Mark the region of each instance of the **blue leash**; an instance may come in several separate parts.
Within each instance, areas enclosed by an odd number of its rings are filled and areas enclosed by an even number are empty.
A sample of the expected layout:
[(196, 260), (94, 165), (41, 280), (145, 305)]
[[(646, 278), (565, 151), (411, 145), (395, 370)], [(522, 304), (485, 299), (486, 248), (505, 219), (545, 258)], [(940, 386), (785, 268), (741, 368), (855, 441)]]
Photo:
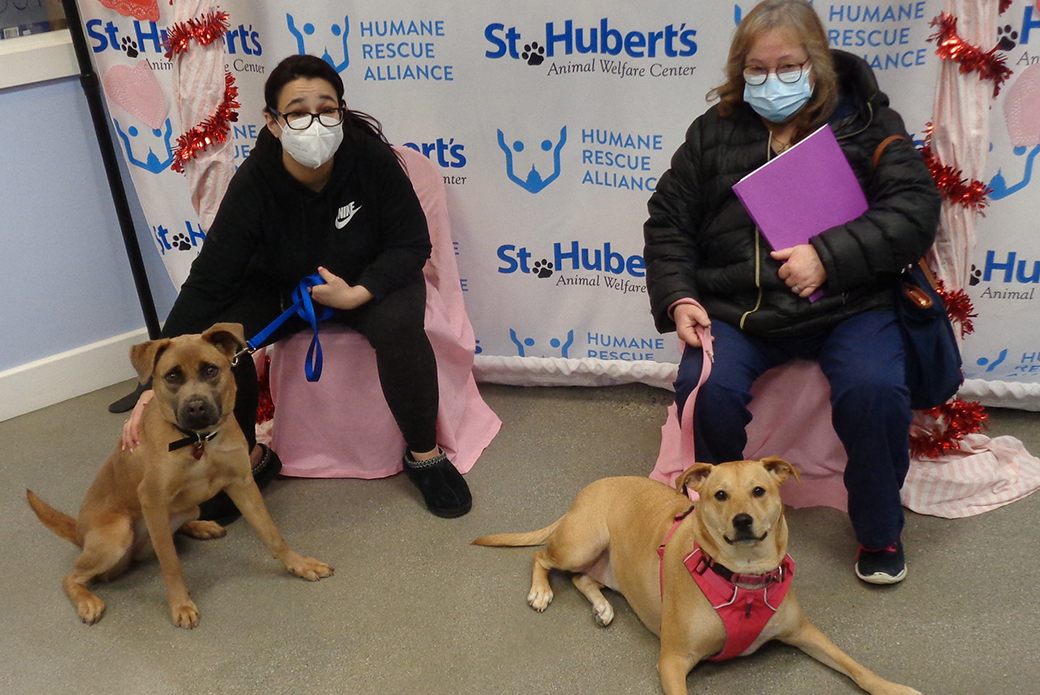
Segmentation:
[(323, 357), (318, 334), (318, 322), (328, 319), (334, 313), (331, 308), (318, 305), (322, 311), (317, 313), (309, 291), (314, 286), (326, 284), (319, 274), (313, 274), (302, 279), (292, 293), (293, 304), (278, 317), (246, 343), (247, 347), (237, 353), (231, 363), (236, 365), (239, 357), (256, 351), (272, 333), (294, 314), (300, 317), (310, 325), (313, 332), (312, 340), (306, 355), (305, 374), (308, 381), (315, 382), (320, 379), (323, 365)]

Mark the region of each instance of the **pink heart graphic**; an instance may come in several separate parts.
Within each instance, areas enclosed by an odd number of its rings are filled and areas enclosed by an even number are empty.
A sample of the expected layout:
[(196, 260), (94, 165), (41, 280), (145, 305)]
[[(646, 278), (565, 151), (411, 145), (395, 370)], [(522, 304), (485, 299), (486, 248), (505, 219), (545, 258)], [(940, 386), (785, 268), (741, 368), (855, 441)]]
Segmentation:
[(1030, 146), (1040, 144), (1040, 64), (1033, 64), (1023, 70), (1009, 90), (1004, 107), (1006, 120), (1012, 144), (1016, 147)]
[(112, 101), (153, 129), (159, 129), (167, 118), (167, 111), (164, 95), (149, 63), (143, 59), (132, 68), (125, 65), (115, 65), (104, 74), (103, 83), (105, 92)]
[(116, 10), (119, 14), (141, 20), (149, 20), (155, 22), (159, 21), (160, 16), (158, 2), (157, 0), (100, 0), (101, 4), (108, 8)]

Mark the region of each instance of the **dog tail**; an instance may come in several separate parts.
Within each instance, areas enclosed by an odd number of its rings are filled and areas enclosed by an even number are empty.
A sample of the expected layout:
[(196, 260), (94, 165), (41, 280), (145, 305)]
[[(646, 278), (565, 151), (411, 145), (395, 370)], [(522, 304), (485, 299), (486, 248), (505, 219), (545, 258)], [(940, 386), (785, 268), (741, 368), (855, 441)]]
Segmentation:
[(476, 539), (471, 544), (480, 546), (513, 547), (535, 546), (545, 544), (562, 521), (562, 517), (549, 526), (535, 531), (519, 533), (507, 533), (484, 536)]
[(79, 546), (82, 545), (77, 532), (77, 524), (74, 519), (48, 505), (35, 495), (32, 491), (27, 489), (26, 494), (28, 502), (37, 516), (44, 525), (59, 536)]

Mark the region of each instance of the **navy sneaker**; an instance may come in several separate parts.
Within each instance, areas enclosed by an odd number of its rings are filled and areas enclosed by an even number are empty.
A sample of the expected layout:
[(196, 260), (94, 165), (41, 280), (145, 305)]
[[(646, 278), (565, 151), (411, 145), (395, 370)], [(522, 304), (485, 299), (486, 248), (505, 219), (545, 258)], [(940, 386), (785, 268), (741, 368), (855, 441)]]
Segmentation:
[(906, 576), (907, 572), (903, 547), (900, 541), (892, 545), (878, 550), (871, 550), (861, 546), (857, 555), (855, 570), (857, 577), (867, 583), (882, 585), (889, 585), (901, 582)]

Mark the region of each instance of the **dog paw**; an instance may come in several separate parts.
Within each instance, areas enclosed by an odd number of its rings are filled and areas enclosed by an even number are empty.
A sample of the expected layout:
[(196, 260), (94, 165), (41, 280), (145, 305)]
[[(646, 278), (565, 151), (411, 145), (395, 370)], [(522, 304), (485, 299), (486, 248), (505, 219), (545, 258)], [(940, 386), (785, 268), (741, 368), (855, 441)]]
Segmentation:
[(551, 603), (554, 597), (553, 592), (547, 586), (545, 589), (532, 587), (527, 599), (528, 605), (538, 612), (543, 612)]
[(192, 629), (199, 624), (200, 615), (198, 610), (194, 603), (190, 601), (176, 606), (171, 606), (172, 617), (173, 623), (178, 627), (188, 629)]
[(310, 581), (316, 581), (334, 575), (334, 568), (324, 563), (312, 558), (301, 558), (291, 564), (287, 564), (287, 568), (295, 575)]
[(77, 601), (77, 612), (82, 621), (88, 625), (92, 625), (98, 622), (101, 618), (106, 607), (104, 601), (92, 594)]
[(226, 529), (215, 521), (193, 521), (183, 524), (178, 531), (193, 538), (201, 540), (206, 540), (220, 538), (226, 536)]
[(594, 619), (597, 624), (602, 627), (608, 626), (614, 618), (614, 612), (610, 603), (605, 601), (600, 605), (593, 606)]

